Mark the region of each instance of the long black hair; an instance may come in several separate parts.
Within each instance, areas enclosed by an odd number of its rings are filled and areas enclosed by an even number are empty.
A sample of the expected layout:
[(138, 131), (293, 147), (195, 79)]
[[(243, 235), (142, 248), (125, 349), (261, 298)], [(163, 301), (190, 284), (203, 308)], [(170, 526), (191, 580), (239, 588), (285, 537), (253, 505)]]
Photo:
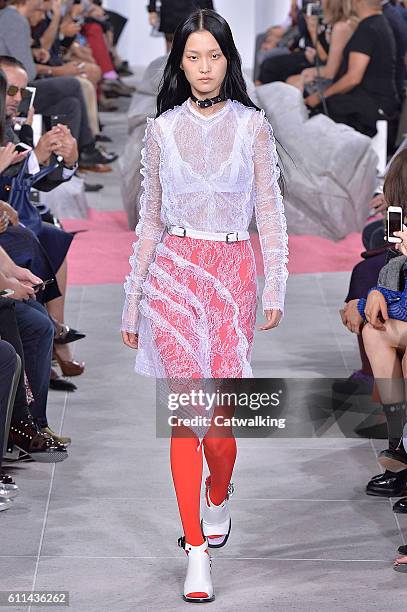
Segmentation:
[(174, 34), (173, 43), (160, 84), (157, 100), (157, 117), (166, 111), (184, 103), (191, 95), (191, 87), (183, 71), (180, 67), (182, 60), (186, 43), (189, 36), (198, 31), (205, 30), (211, 33), (217, 41), (227, 61), (227, 71), (220, 90), (220, 95), (227, 99), (229, 98), (240, 102), (244, 105), (260, 110), (253, 102), (248, 95), (245, 81), (242, 72), (241, 57), (236, 47), (230, 27), (224, 18), (214, 10), (208, 9), (202, 9), (192, 14), (189, 18), (179, 25)]
[(7, 80), (4, 73), (0, 68), (0, 146), (2, 146), (5, 140), (6, 122), (6, 102), (7, 84)]

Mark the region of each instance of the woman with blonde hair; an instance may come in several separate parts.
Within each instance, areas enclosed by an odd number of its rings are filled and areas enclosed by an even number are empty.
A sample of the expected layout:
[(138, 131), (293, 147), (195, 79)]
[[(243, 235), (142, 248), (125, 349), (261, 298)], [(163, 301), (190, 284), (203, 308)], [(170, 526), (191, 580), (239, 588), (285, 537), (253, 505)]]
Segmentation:
[(308, 30), (314, 43), (314, 58), (327, 56), (324, 65), (307, 68), (300, 74), (289, 78), (287, 82), (309, 95), (324, 89), (332, 82), (341, 64), (344, 48), (356, 29), (357, 25), (357, 19), (352, 12), (352, 0), (322, 0), (322, 5), (325, 28), (325, 38), (328, 45), (327, 49), (321, 48), (319, 19), (315, 16), (306, 17)]

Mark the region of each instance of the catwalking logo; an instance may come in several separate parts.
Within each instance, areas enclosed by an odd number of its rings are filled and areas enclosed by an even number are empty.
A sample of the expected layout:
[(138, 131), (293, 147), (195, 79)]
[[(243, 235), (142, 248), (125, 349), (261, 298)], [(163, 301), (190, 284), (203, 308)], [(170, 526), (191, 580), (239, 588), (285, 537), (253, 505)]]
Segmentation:
[[(268, 409), (279, 407), (282, 390), (272, 393), (222, 392), (218, 390), (209, 393), (201, 389), (180, 393), (169, 393), (168, 398), (168, 409), (174, 412), (168, 419), (169, 426), (180, 425), (191, 427), (207, 427), (213, 422), (215, 426), (224, 427), (251, 428), (272, 428), (285, 429), (287, 420), (283, 418), (276, 418), (268, 414), (260, 414), (252, 415), (248, 410), (255, 411), (259, 410), (263, 412)], [(204, 413), (212, 410), (217, 407), (232, 407), (236, 409), (241, 409), (245, 412), (244, 416), (229, 416), (215, 413), (213, 417)]]
[(281, 390), (273, 393), (247, 393), (243, 392), (239, 393), (222, 392), (218, 391), (210, 393), (206, 392), (202, 389), (179, 393), (170, 393), (168, 396), (168, 409), (174, 411), (187, 406), (199, 407), (209, 411), (215, 406), (223, 406), (246, 407), (252, 410), (269, 407), (278, 407), (280, 403)]
[[(273, 418), (268, 415), (264, 417), (260, 415), (256, 415), (253, 417), (226, 417), (222, 415), (215, 415), (213, 421), (216, 426), (225, 427), (241, 427), (245, 428), (256, 427), (263, 427), (284, 429), (286, 425), (286, 419), (282, 418)], [(187, 427), (209, 427), (213, 420), (209, 417), (200, 415), (196, 415), (192, 417), (179, 417), (175, 414), (169, 417), (168, 421), (170, 426), (183, 425)]]

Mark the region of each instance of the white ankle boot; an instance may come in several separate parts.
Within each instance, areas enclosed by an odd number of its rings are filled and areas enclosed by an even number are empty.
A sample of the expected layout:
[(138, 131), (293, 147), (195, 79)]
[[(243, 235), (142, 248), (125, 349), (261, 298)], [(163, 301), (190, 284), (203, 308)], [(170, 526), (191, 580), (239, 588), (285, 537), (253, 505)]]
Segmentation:
[(210, 498), (210, 477), (207, 477), (206, 482), (205, 500), (203, 504), (201, 525), (203, 534), (208, 540), (208, 546), (212, 548), (219, 548), (225, 545), (229, 536), (231, 528), (231, 519), (229, 507), (229, 500), (234, 490), (233, 483), (229, 484), (227, 496), (223, 502), (218, 506), (213, 504)]
[(188, 602), (201, 603), (209, 602), (215, 600), (211, 576), (211, 561), (208, 550), (208, 545), (207, 541), (198, 546), (193, 546), (185, 541), (185, 536), (178, 539), (178, 545), (184, 548), (188, 557), (188, 565), (186, 577), (184, 585), (183, 599)]

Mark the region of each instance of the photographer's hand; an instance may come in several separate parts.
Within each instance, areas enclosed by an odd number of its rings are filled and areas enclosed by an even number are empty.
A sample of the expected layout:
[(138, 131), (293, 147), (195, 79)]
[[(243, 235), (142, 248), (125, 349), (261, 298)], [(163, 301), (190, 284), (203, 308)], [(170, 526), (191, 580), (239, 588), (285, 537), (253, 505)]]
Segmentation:
[(158, 20), (158, 13), (156, 12), (150, 12), (149, 15), (149, 24), (150, 26), (154, 26), (157, 24)]
[(354, 299), (345, 304), (344, 308), (340, 312), (342, 322), (349, 331), (358, 335), (360, 334), (361, 327), (363, 322), (363, 320), (357, 309), (358, 299)]
[(374, 210), (376, 214), (386, 211), (388, 206), (384, 196), (384, 194), (378, 194), (371, 200), (370, 204), (370, 208), (372, 211)]
[(366, 304), (365, 311), (365, 315), (367, 320), (374, 328), (382, 331), (386, 329), (383, 321), (388, 320), (387, 304), (383, 294), (379, 291), (375, 290), (369, 293)]
[(12, 143), (9, 143), (3, 147), (0, 147), (0, 174), (6, 170), (9, 166), (20, 162), (25, 159), (29, 151), (24, 151), (19, 154), (16, 150), (16, 145)]
[(399, 251), (404, 255), (407, 256), (407, 231), (401, 231), (397, 232), (394, 232), (394, 236), (400, 238), (402, 242), (398, 243), (395, 244), (395, 249)]
[(55, 137), (56, 135), (55, 145), (52, 145), (52, 150), (54, 154), (60, 156), (64, 159), (64, 163), (68, 166), (73, 166), (77, 161), (79, 156), (77, 142), (75, 138), (72, 135), (68, 127), (61, 124), (58, 124), (55, 129)]
[(32, 126), (35, 111), (34, 107), (31, 107), (28, 112), (27, 117), (28, 118), (24, 121), (23, 125), (27, 125)]
[(304, 99), (306, 106), (313, 108), (317, 106), (321, 103), (321, 99), (319, 94), (317, 93), (311, 95)]
[(0, 200), (0, 213), (5, 213), (7, 216), (8, 220), (11, 225), (18, 225), (19, 219), (19, 217), (17, 211), (11, 206), (7, 203)]
[(305, 83), (309, 83), (313, 82), (316, 78), (317, 76), (317, 72), (316, 68), (308, 68), (303, 70), (301, 74)]
[(35, 294), (34, 290), (31, 286), (24, 283), (15, 278), (9, 277), (6, 282), (7, 288), (13, 290), (14, 292), (10, 297), (16, 300), (27, 300), (30, 298), (35, 299)]

